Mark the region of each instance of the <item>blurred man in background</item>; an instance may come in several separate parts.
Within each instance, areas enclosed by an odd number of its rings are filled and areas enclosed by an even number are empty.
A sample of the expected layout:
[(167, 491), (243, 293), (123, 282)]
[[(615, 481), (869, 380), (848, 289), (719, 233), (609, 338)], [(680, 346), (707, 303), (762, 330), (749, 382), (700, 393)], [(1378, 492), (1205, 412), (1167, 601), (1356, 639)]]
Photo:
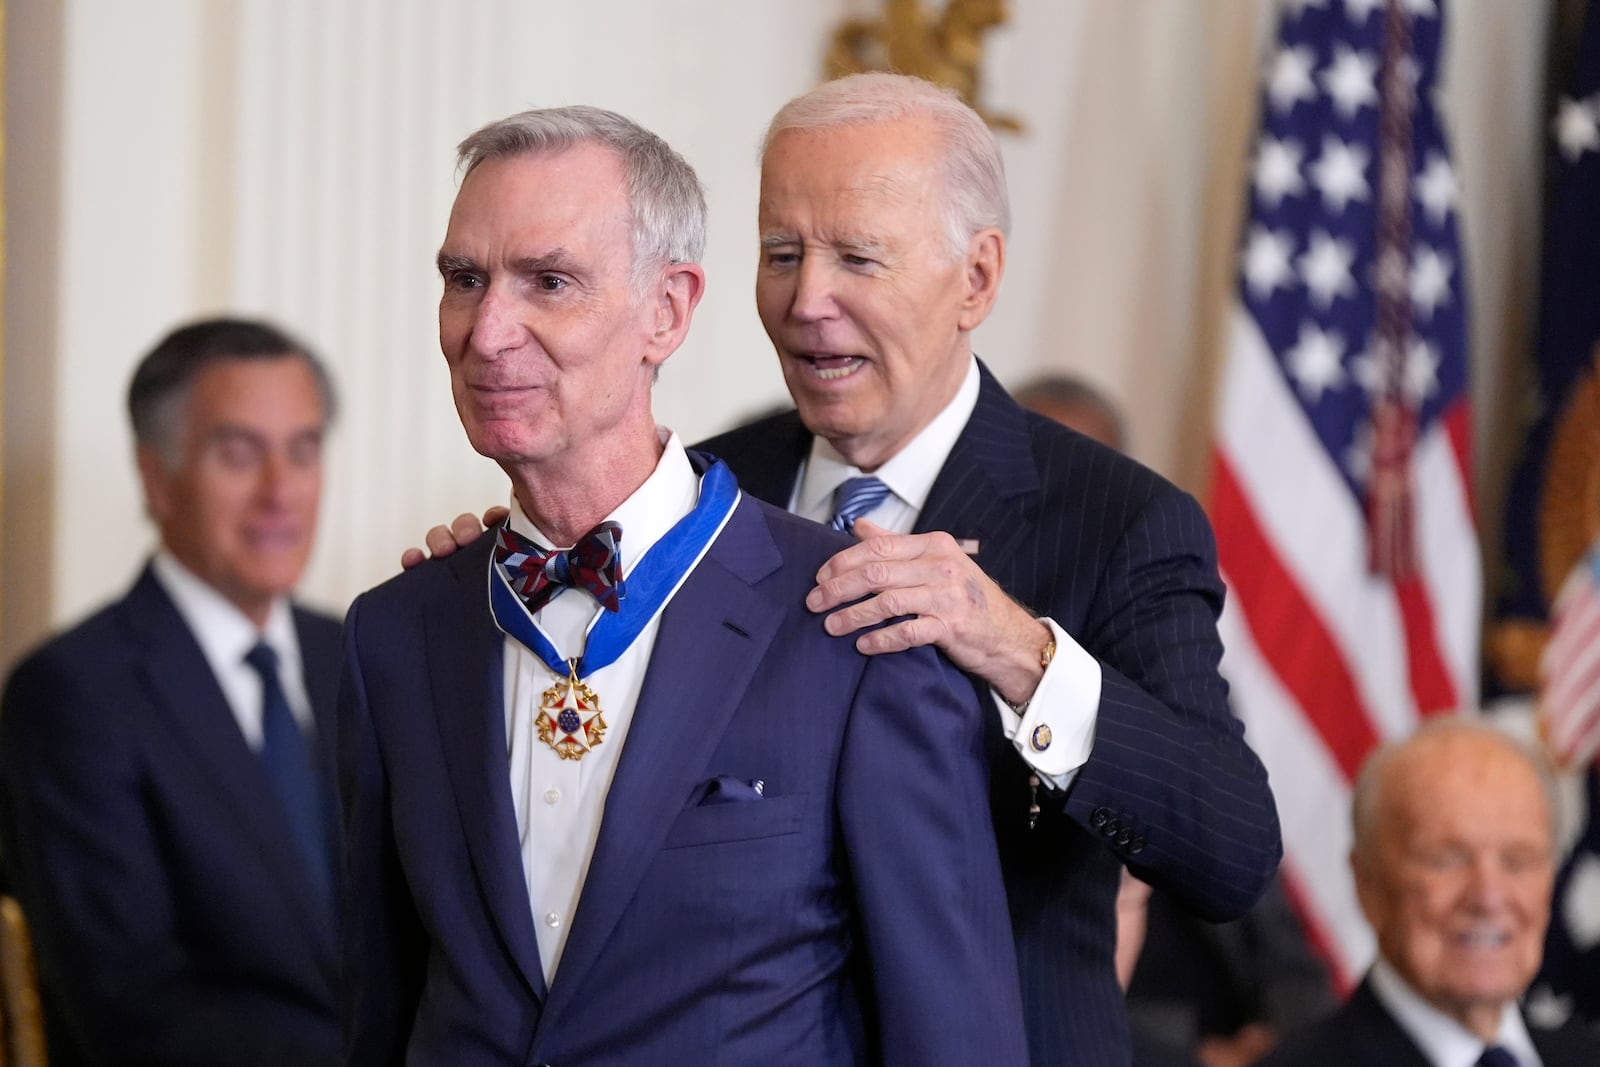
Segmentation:
[[(323, 437), (334, 407), (323, 366), (304, 345), (266, 323), (214, 318), (177, 329), (143, 358), (127, 396), (145, 499), (161, 543), (127, 594), (26, 658), (8, 680), (0, 713), (0, 828), (5, 866), (34, 932), (53, 1064), (272, 1065), (331, 1065), (339, 1059), (336, 1004), (337, 842), (331, 744), (339, 659), (338, 622), (295, 606), (289, 598), (313, 547), (321, 487)], [(85, 501), (76, 554), (93, 568), (96, 539), (120, 533), (95, 529), (92, 501)]]
[(1127, 451), (1126, 420), (1113, 402), (1088, 382), (1068, 374), (1047, 374), (1032, 378), (1012, 391), (1012, 395), (1019, 405), (1119, 451)]
[(1480, 721), (1450, 717), (1431, 721), (1407, 740), (1382, 747), (1369, 758), (1358, 776), (1353, 797), (1352, 866), (1360, 904), (1378, 939), (1378, 959), (1346, 1004), (1327, 1021), (1287, 1040), (1262, 1063), (1270, 1067), (1322, 1064), (1385, 1067), (1589, 1067), (1600, 1062), (1600, 1040), (1572, 1026), (1555, 1032), (1530, 1028), (1516, 1004), (1539, 968), (1555, 870), (1553, 785), (1543, 764), (1520, 744)]

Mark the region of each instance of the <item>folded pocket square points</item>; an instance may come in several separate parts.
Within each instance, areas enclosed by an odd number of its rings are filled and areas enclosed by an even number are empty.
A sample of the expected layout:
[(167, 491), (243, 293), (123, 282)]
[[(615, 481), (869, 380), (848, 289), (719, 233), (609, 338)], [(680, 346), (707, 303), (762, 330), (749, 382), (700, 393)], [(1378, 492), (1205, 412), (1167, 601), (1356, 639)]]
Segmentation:
[(763, 779), (746, 780), (730, 776), (717, 776), (706, 782), (698, 792), (698, 806), (753, 801), (764, 798), (765, 783)]

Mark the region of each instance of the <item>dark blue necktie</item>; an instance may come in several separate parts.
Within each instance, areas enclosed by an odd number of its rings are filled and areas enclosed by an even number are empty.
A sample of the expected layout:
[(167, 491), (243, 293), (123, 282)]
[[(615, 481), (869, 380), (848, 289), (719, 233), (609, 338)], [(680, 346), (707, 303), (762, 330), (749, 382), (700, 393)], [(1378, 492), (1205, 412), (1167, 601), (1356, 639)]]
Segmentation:
[(834, 513), (829, 524), (834, 530), (849, 531), (857, 519), (869, 513), (882, 503), (890, 493), (888, 486), (875, 476), (863, 476), (846, 480), (836, 490), (833, 497)]
[(271, 646), (262, 641), (252, 648), (244, 659), (261, 677), (263, 699), (261, 760), (288, 821), (290, 831), (330, 915), (334, 908), (333, 872), (327, 833), (323, 786), (311, 748), (296, 722), (279, 679), (278, 656)]
[(1500, 1045), (1487, 1046), (1476, 1063), (1475, 1067), (1522, 1067), (1520, 1061), (1511, 1053)]

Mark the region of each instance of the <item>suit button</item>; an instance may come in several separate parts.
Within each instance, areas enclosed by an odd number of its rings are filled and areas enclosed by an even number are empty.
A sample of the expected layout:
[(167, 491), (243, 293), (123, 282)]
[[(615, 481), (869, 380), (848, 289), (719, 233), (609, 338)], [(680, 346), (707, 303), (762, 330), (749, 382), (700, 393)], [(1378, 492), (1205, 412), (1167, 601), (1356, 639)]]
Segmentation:
[(1115, 837), (1122, 828), (1120, 820), (1113, 818), (1108, 821), (1102, 829), (1102, 833), (1109, 838)]
[(1098, 807), (1092, 813), (1090, 819), (1091, 826), (1097, 829), (1104, 827), (1110, 818), (1110, 813), (1108, 809), (1104, 807)]
[(1141, 834), (1134, 837), (1128, 848), (1129, 854), (1137, 854), (1145, 848), (1146, 842), (1145, 836)]
[(1129, 829), (1125, 827), (1118, 832), (1115, 839), (1118, 846), (1128, 846), (1133, 838), (1133, 832)]

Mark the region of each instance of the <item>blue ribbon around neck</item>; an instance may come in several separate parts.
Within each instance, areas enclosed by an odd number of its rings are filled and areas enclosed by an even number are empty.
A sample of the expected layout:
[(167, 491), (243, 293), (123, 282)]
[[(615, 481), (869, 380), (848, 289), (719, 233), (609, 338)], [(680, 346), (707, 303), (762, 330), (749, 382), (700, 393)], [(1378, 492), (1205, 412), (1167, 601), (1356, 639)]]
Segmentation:
[[(583, 678), (614, 663), (644, 630), (680, 584), (731, 515), (741, 493), (727, 465), (719, 461), (703, 472), (696, 506), (649, 549), (627, 577), (627, 593), (617, 612), (602, 611), (588, 629), (584, 650), (576, 665), (577, 676)], [(503, 567), (491, 555), (489, 565), (489, 601), (497, 627), (533, 652), (557, 675), (567, 677), (569, 666), (535, 622), (525, 603), (512, 589)]]

